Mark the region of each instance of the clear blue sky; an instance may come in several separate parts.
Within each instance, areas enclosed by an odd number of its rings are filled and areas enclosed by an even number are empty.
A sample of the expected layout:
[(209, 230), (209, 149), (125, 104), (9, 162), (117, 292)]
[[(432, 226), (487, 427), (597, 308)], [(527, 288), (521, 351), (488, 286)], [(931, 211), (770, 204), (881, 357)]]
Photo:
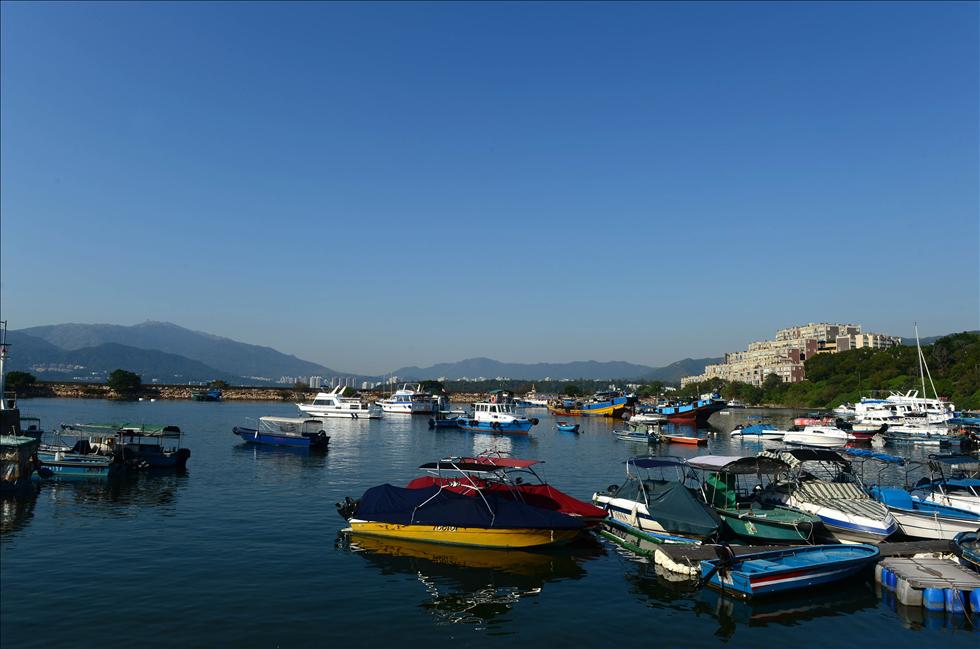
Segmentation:
[(790, 324), (827, 320), (861, 322), (869, 329), (908, 336), (916, 319), (924, 336), (980, 326), (980, 234), (978, 230), (978, 4), (972, 3), (762, 4), (313, 4), (31, 4), (3, 3), (0, 205), (2, 212), (2, 315), (14, 328), (63, 322), (134, 323), (153, 318), (273, 347), (346, 371), (377, 372), (480, 355), (508, 361), (625, 360), (656, 365), (734, 350)]

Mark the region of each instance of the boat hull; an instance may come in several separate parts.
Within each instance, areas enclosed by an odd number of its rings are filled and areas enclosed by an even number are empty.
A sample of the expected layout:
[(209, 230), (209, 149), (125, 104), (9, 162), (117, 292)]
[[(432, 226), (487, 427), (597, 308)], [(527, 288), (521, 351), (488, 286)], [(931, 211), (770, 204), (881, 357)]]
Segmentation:
[(305, 413), (318, 418), (364, 419), (381, 419), (383, 416), (383, 410), (379, 407), (373, 407), (367, 410), (330, 410), (318, 407), (298, 404), (298, 408)]
[[(59, 458), (58, 454), (41, 451), (37, 451), (37, 457), (43, 467), (49, 469), (55, 478), (64, 479), (104, 479), (109, 477), (118, 466), (113, 464), (110, 458), (102, 456), (91, 456), (66, 454)], [(39, 473), (35, 471), (32, 477), (40, 479)]]
[(889, 506), (889, 511), (896, 520), (902, 533), (907, 536), (915, 538), (943, 540), (953, 540), (959, 533), (976, 531), (980, 526), (980, 519), (966, 519), (940, 515), (939, 513), (904, 509)]
[(711, 415), (726, 408), (726, 402), (718, 400), (700, 400), (697, 402), (680, 406), (670, 406), (658, 408), (656, 412), (666, 417), (667, 421), (677, 423), (692, 423), (698, 425), (706, 424)]
[(534, 424), (529, 420), (516, 420), (509, 422), (487, 422), (461, 418), (457, 420), (457, 427), (463, 430), (471, 432), (479, 432), (493, 434), (512, 434), (527, 435)]
[(718, 561), (702, 561), (701, 566), (702, 579), (707, 579), (710, 586), (731, 593), (745, 597), (752, 597), (768, 595), (814, 587), (840, 581), (856, 574), (876, 561), (879, 555), (877, 547), (865, 545), (848, 547), (828, 545), (788, 549), (784, 551), (764, 552), (738, 557), (730, 569), (718, 569)]
[[(819, 519), (792, 522), (767, 519), (764, 515), (766, 511), (762, 510), (760, 515), (752, 515), (743, 511), (716, 509), (729, 531), (737, 537), (757, 542), (786, 543), (809, 543), (813, 541), (820, 523)], [(783, 510), (789, 512), (792, 510)]]
[(359, 534), (449, 545), (504, 549), (532, 548), (566, 544), (572, 541), (581, 531), (575, 529), (567, 530), (504, 528), (473, 528), (449, 526), (410, 525), (365, 521), (354, 519), (350, 521), (351, 532)]
[(326, 449), (329, 443), (329, 437), (322, 438), (326, 441), (321, 442), (319, 437), (316, 438), (293, 436), (274, 435), (260, 432), (254, 429), (235, 427), (232, 432), (238, 436), (245, 442), (249, 444), (296, 448), (309, 449)]
[(612, 404), (606, 407), (589, 409), (581, 408), (564, 408), (553, 406), (548, 406), (549, 412), (555, 416), (570, 417), (584, 417), (588, 416), (607, 417), (621, 417), (627, 406), (626, 402), (625, 403)]

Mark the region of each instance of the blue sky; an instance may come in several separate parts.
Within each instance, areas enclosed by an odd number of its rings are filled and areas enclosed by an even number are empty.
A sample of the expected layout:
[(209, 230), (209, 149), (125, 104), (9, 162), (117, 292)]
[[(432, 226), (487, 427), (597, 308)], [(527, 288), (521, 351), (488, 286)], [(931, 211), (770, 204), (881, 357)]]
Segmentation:
[(377, 372), (480, 355), (508, 361), (625, 360), (656, 365), (738, 349), (789, 324), (823, 320), (861, 322), (868, 329), (909, 336), (916, 319), (924, 336), (980, 326), (978, 7), (976, 3), (314, 4), (47, 4), (3, 3), (0, 180), (2, 315), (15, 328), (51, 323), (161, 320), (273, 347), (346, 371)]

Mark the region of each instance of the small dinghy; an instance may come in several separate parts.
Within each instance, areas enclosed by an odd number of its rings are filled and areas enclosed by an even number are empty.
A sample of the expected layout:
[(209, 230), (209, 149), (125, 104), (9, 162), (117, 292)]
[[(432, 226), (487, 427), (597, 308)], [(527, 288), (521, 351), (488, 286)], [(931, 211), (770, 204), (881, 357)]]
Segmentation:
[(706, 446), (709, 441), (705, 438), (691, 436), (671, 435), (661, 435), (661, 440), (667, 442), (692, 445), (701, 446)]
[(701, 580), (712, 587), (743, 597), (750, 597), (798, 590), (839, 581), (855, 574), (876, 561), (879, 555), (879, 549), (873, 545), (858, 544), (854, 545), (823, 545), (793, 548), (735, 556), (728, 546), (720, 546), (716, 549), (720, 558), (701, 562)]
[(556, 429), (560, 432), (578, 433), (580, 429), (580, 424), (570, 424), (564, 421), (560, 421), (556, 423)]

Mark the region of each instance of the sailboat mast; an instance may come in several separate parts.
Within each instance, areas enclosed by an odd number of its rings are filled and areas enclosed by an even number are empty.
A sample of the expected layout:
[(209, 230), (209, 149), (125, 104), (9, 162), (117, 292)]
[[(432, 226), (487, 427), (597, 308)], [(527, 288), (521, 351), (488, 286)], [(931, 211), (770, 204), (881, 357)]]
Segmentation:
[(914, 328), (920, 373), (920, 377), (922, 386), (922, 394), (923, 398), (927, 397), (924, 368), (924, 360), (920, 345), (918, 328), (917, 326), (917, 322), (914, 322)]

